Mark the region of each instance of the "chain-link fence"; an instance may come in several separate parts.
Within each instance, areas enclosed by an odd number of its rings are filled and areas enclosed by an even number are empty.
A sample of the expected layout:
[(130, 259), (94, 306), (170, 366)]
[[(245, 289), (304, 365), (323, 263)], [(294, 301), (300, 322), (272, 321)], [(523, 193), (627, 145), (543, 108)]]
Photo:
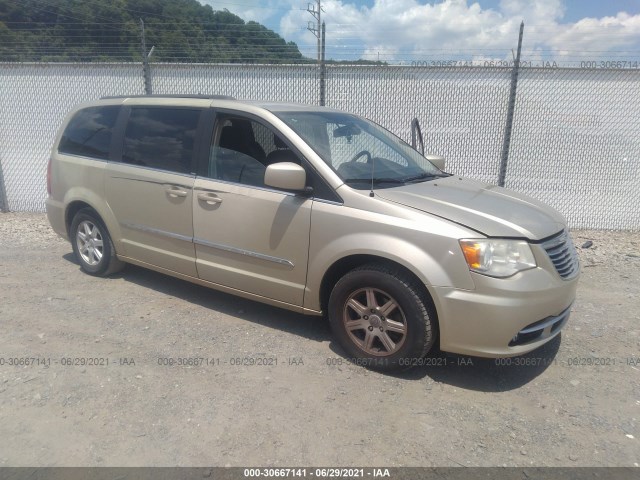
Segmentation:
[[(640, 70), (609, 70), (520, 68), (505, 186), (546, 202), (565, 214), (573, 228), (640, 229)], [(448, 171), (491, 183), (498, 182), (512, 72), (510, 68), (460, 67), (446, 68), (386, 66), (328, 66), (326, 76), (326, 105), (363, 115), (410, 141), (410, 120), (418, 118), (422, 127), (426, 152), (446, 156)], [(79, 102), (107, 95), (142, 94), (145, 89), (139, 64), (0, 64), (0, 136), (0, 172), (4, 173), (8, 209), (43, 211), (46, 194), (45, 181), (46, 164), (55, 133), (65, 114)], [(153, 64), (152, 73), (153, 94), (225, 94), (239, 98), (319, 104), (319, 69), (313, 65), (255, 65)]]
[(4, 178), (8, 209), (15, 211), (44, 211), (44, 202), (46, 198), (46, 166), (56, 132), (64, 117), (75, 104), (108, 95), (142, 94), (144, 85), (138, 64), (88, 64), (0, 64), (0, 157)]
[(612, 229), (640, 229), (640, 70), (524, 69), (520, 72), (516, 102), (514, 126), (505, 186), (523, 192), (554, 206), (564, 214), (573, 227)]
[(289, 66), (273, 65), (231, 65), (191, 64), (162, 64), (153, 66), (152, 75), (153, 94), (215, 94), (228, 95), (241, 99), (250, 99), (301, 103), (318, 105), (319, 101), (318, 78), (318, 68), (313, 65), (293, 65)]

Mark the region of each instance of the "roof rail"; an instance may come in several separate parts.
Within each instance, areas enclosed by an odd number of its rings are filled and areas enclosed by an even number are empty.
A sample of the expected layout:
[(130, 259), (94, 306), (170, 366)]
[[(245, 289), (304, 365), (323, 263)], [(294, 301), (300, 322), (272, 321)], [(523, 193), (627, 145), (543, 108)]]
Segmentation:
[(100, 99), (113, 99), (136, 98), (181, 98), (204, 99), (218, 99), (235, 100), (235, 98), (231, 96), (225, 95), (212, 95), (190, 94), (154, 94), (150, 95), (128, 95), (106, 96), (101, 97)]

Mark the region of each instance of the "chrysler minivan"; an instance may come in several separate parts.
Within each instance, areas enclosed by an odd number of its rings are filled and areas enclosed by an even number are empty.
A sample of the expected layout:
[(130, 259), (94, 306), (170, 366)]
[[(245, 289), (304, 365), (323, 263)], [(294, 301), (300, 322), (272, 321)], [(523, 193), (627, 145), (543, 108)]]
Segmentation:
[(515, 356), (529, 352), (556, 336), (567, 322), (581, 269), (563, 216), (548, 206), (512, 191), (445, 172), (443, 158), (424, 156), (395, 135), (365, 118), (326, 107), (238, 100), (221, 96), (133, 96), (106, 98), (77, 107), (66, 118), (56, 138), (48, 168), (47, 215), (54, 230), (70, 242), (83, 272), (104, 277), (131, 263), (221, 291), (306, 314), (326, 316), (347, 357), (372, 368), (389, 370), (417, 364), (436, 344), (442, 351), (485, 357)]

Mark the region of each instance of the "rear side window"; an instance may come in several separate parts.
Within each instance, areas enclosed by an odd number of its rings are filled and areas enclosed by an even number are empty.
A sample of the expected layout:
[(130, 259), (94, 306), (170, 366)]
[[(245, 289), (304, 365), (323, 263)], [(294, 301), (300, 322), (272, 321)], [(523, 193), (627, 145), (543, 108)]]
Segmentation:
[(108, 159), (113, 129), (121, 106), (112, 106), (92, 107), (81, 110), (75, 114), (67, 126), (60, 141), (58, 149), (60, 153), (79, 155), (100, 159)]
[(192, 171), (192, 164), (197, 127), (201, 109), (169, 108), (162, 107), (144, 108), (133, 107), (131, 112), (125, 133), (122, 161), (129, 164), (138, 165), (179, 173), (188, 173)]

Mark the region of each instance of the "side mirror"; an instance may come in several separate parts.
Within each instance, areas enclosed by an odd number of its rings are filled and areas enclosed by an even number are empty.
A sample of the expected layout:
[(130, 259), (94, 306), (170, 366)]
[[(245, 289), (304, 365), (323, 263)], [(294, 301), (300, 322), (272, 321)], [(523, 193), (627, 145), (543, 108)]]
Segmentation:
[(439, 155), (428, 154), (424, 156), (426, 157), (425, 158), (435, 165), (439, 169), (444, 171), (445, 167), (445, 159), (444, 157)]
[(283, 190), (294, 191), (300, 191), (305, 189), (306, 183), (306, 172), (300, 165), (290, 162), (280, 162), (269, 165), (266, 169), (264, 180), (265, 185)]

